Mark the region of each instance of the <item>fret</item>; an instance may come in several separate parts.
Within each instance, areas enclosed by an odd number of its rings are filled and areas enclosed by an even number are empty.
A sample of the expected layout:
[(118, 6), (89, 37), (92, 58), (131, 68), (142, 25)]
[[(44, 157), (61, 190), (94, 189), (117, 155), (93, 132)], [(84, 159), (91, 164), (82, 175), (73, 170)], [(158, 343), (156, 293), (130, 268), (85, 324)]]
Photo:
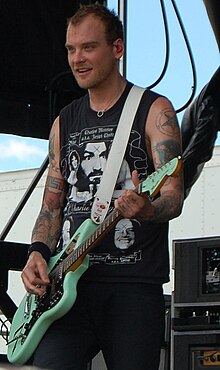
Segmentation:
[(65, 261), (64, 268), (64, 273), (71, 265), (72, 264), (70, 260), (66, 260), (68, 261)]
[(82, 253), (84, 253), (87, 249), (87, 245), (89, 241), (88, 239), (87, 241), (82, 243), (81, 246)]
[(89, 239), (88, 239), (82, 243), (84, 244), (80, 245), (82, 246), (82, 251), (83, 253), (87, 251), (86, 250), (90, 247), (92, 243), (91, 237), (90, 235)]
[(73, 262), (77, 260), (79, 256), (78, 257), (78, 253), (79, 247), (75, 249), (74, 251), (74, 255), (75, 259), (74, 257)]
[(110, 222), (112, 223), (114, 221), (115, 217), (116, 216), (112, 213), (110, 216)]
[(100, 228), (97, 228), (97, 236), (98, 238), (101, 234), (102, 233)]
[(101, 234), (105, 231), (106, 227), (104, 224), (101, 224), (99, 228), (101, 233)]
[(74, 250), (73, 252), (68, 258), (70, 262), (70, 265), (74, 263), (77, 259), (76, 251)]
[(96, 230), (90, 237), (90, 244), (91, 244), (96, 240), (97, 236), (96, 235)]
[(81, 253), (80, 252), (80, 244), (75, 250), (75, 255), (77, 260), (78, 258), (79, 257)]
[(112, 224), (112, 223), (114, 219), (113, 215), (110, 215), (109, 220), (109, 225)]
[(80, 244), (75, 250), (75, 251), (77, 258), (76, 259), (82, 255), (84, 251), (84, 243)]
[(82, 245), (80, 245), (76, 250), (76, 254), (77, 260), (82, 254)]

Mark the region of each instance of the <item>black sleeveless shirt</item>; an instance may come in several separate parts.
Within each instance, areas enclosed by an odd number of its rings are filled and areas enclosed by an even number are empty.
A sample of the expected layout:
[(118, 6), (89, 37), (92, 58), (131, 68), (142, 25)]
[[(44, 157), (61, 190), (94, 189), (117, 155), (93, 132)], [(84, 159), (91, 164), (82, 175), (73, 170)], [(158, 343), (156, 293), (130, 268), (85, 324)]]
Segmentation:
[[(128, 82), (122, 95), (113, 107), (106, 111), (102, 117), (98, 117), (96, 112), (90, 109), (88, 95), (74, 101), (63, 109), (60, 114), (60, 145), (61, 171), (68, 185), (67, 202), (64, 210), (63, 229), (61, 237), (57, 247), (57, 251), (61, 250), (84, 220), (90, 218), (92, 204), (100, 182), (123, 107), (127, 96), (133, 84)], [(169, 281), (168, 227), (168, 223), (162, 223), (146, 222), (135, 219), (122, 219), (115, 226), (90, 253), (90, 265), (88, 269), (82, 276), (81, 280), (116, 282), (141, 282), (157, 284), (162, 284)], [(115, 198), (119, 196), (124, 188), (134, 188), (130, 175), (135, 168), (138, 172), (140, 180), (144, 180), (155, 170), (152, 161), (148, 156), (145, 141), (145, 129), (147, 116), (152, 103), (160, 96), (154, 92), (147, 89), (143, 95), (134, 121), (125, 155), (114, 191), (109, 213), (113, 210)]]

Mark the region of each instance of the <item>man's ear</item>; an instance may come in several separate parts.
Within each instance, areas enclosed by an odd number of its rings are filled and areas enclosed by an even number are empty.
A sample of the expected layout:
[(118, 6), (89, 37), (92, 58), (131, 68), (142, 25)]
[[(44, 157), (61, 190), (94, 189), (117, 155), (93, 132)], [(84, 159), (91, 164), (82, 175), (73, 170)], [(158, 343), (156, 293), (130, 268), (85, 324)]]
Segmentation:
[(115, 54), (116, 59), (120, 59), (123, 56), (124, 52), (124, 43), (122, 39), (118, 38), (119, 39), (116, 39), (113, 43)]

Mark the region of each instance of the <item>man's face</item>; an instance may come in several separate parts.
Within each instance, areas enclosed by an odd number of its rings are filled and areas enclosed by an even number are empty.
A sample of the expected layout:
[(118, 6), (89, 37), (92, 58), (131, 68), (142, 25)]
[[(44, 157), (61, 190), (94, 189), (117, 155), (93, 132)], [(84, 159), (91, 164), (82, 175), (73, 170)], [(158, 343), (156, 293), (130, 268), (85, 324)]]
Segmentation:
[(80, 87), (86, 89), (90, 89), (101, 85), (107, 82), (115, 70), (117, 70), (117, 60), (119, 56), (115, 46), (107, 44), (104, 25), (101, 20), (93, 16), (89, 15), (80, 24), (74, 25), (70, 24), (67, 30), (66, 41), (66, 45), (68, 52), (68, 61), (74, 75)]
[(132, 223), (129, 219), (121, 219), (117, 224), (115, 228), (115, 236), (114, 238), (115, 246), (120, 249), (124, 250), (130, 247), (134, 242), (134, 231)]
[(97, 177), (101, 177), (103, 173), (106, 163), (106, 159), (107, 155), (106, 150), (106, 146), (104, 142), (100, 142), (102, 143), (88, 143), (85, 148), (83, 159), (81, 165), (82, 169), (83, 169), (85, 174), (89, 177), (90, 181), (92, 181)]

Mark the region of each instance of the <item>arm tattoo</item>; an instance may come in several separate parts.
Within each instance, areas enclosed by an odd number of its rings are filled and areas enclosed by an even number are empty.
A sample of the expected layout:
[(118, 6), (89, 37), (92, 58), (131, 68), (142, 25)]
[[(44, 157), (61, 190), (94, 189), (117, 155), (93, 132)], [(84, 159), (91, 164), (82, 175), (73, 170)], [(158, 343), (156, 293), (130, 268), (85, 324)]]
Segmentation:
[(159, 168), (166, 163), (176, 156), (180, 155), (181, 151), (180, 144), (177, 142), (173, 140), (166, 140), (156, 144), (153, 149), (153, 154), (155, 166), (157, 168)]
[(62, 210), (64, 205), (63, 194), (62, 192), (53, 192), (46, 188), (44, 195), (44, 204), (38, 217), (35, 224), (32, 234), (32, 239), (43, 241), (46, 245), (47, 244), (52, 250), (56, 245), (60, 235), (63, 214)]
[[(32, 234), (32, 240), (38, 240), (43, 241), (52, 251), (56, 245), (60, 235), (60, 227), (57, 227), (53, 224), (56, 224), (55, 220), (53, 220), (52, 214), (48, 211), (44, 210), (46, 211), (41, 211), (41, 212), (36, 221)], [(61, 218), (59, 224), (60, 226), (61, 224)]]
[(55, 172), (58, 172), (59, 170), (59, 166), (58, 166), (54, 151), (54, 147), (55, 135), (54, 135), (50, 137), (49, 144), (49, 151), (50, 165)]
[[(181, 190), (176, 193), (177, 192), (170, 191), (165, 194), (163, 194), (163, 199), (159, 197), (154, 202), (154, 203), (156, 207), (156, 211), (154, 220), (157, 222), (163, 222), (168, 221), (178, 216), (181, 212), (182, 207), (181, 194)], [(176, 189), (178, 190), (178, 186)]]
[(57, 243), (60, 235), (63, 215), (63, 209), (65, 205), (65, 193), (66, 195), (65, 186), (65, 182), (61, 179), (55, 177), (49, 176), (47, 179), (47, 181), (44, 193), (44, 200), (42, 208), (38, 217), (35, 224), (32, 234), (32, 240), (39, 240), (43, 242), (49, 246), (53, 250)]
[(60, 209), (62, 206), (62, 200), (61, 198), (63, 194), (61, 193), (63, 192), (53, 192), (46, 189), (45, 192), (44, 197), (44, 201), (47, 206), (49, 211), (52, 212), (57, 209)]
[[(64, 180), (55, 177), (49, 176), (48, 176), (45, 189), (44, 196), (44, 201), (50, 212), (52, 212), (57, 209), (59, 209), (58, 210), (63, 208), (65, 204), (66, 186)], [(51, 190), (55, 189), (55, 191)]]
[(174, 110), (168, 109), (164, 109), (166, 110), (161, 111), (157, 118), (156, 122), (156, 126), (160, 132), (169, 136), (176, 137), (179, 135), (179, 128), (176, 116), (173, 111)]
[(65, 189), (65, 185), (64, 181), (58, 178), (50, 176), (48, 176), (46, 184), (47, 187), (53, 188), (57, 190), (64, 191)]

